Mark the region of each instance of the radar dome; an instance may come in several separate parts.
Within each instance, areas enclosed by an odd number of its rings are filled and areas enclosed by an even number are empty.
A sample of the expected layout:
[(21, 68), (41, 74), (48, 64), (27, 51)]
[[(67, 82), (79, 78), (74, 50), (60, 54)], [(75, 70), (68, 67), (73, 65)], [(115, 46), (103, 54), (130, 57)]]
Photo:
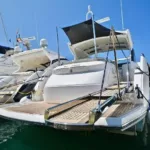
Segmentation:
[(40, 46), (44, 48), (47, 47), (48, 47), (48, 43), (46, 39), (41, 39), (40, 42)]

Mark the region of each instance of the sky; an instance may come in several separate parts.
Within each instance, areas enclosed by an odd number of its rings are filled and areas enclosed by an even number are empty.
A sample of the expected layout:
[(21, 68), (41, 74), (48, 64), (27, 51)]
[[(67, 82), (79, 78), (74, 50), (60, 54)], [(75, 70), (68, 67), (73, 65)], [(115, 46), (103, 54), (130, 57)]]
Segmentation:
[[(16, 32), (19, 30), (21, 37), (25, 37), (36, 36), (36, 40), (31, 43), (33, 48), (39, 47), (40, 39), (44, 38), (48, 39), (49, 49), (57, 52), (56, 31), (56, 26), (59, 27), (60, 54), (64, 56), (69, 59), (74, 59), (67, 45), (69, 40), (62, 30), (61, 28), (67, 26), (75, 24), (86, 20), (87, 6), (91, 4), (91, 8), (94, 13), (96, 20), (106, 17), (110, 16), (110, 21), (103, 24), (105, 26), (109, 27), (114, 26), (115, 30), (122, 30), (120, 7), (120, 0), (0, 0), (0, 11), (2, 15), (4, 22), (6, 31), (9, 38), (12, 42), (8, 44), (6, 40), (1, 21), (0, 24), (0, 45), (7, 45), (12, 46), (15, 41), (16, 36)], [(134, 45), (137, 60), (139, 60), (141, 53), (144, 53), (149, 63), (150, 63), (150, 0), (122, 0), (123, 4), (124, 23), (125, 29), (129, 29), (131, 33)]]

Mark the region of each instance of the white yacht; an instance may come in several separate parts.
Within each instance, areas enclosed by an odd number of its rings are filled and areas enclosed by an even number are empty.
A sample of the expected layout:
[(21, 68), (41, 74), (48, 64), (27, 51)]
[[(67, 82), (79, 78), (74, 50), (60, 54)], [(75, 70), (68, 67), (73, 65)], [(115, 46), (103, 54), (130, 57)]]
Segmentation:
[[(45, 78), (49, 78), (50, 74), (47, 74), (47, 77), (42, 76), (45, 71), (45, 70), (49, 70), (46, 68), (51, 68), (52, 70), (52, 66), (54, 67), (58, 65), (58, 54), (52, 51), (51, 51), (47, 48), (48, 46), (47, 40), (43, 39), (41, 39), (40, 44), (41, 47), (36, 49), (30, 49), (29, 44), (30, 46), (29, 40), (27, 41), (26, 39), (26, 45), (27, 43), (29, 49), (25, 50), (27, 51), (22, 51), (20, 47), (16, 46), (14, 49), (15, 53), (14, 52), (11, 56), (12, 61), (16, 64), (17, 68), (14, 72), (9, 74), (4, 78), (0, 81), (0, 90), (1, 88), (0, 95), (0, 101), (1, 103), (6, 102), (19, 102), (21, 99), (23, 97), (31, 94), (31, 92), (34, 88), (36, 84), (41, 77)], [(67, 61), (64, 57), (60, 57), (60, 61)], [(9, 95), (9, 99), (5, 97), (7, 96)], [(15, 52), (17, 51), (18, 53)]]
[[(90, 19), (81, 23), (64, 29), (68, 36), (71, 43), (69, 46), (75, 56), (75, 60), (72, 62), (58, 67), (54, 69), (52, 69), (58, 65), (57, 63), (49, 66), (42, 73), (40, 69), (26, 80), (27, 86), (32, 92), (31, 94), (22, 96), (18, 98), (14, 97), (14, 101), (22, 100), (19, 102), (8, 105), (3, 105), (0, 109), (0, 116), (10, 119), (15, 119), (49, 126), (56, 129), (82, 131), (93, 131), (102, 129), (107, 131), (124, 134), (133, 135), (145, 135), (148, 122), (150, 122), (149, 82), (149, 66), (147, 65), (147, 61), (144, 55), (141, 55), (139, 62), (135, 62), (133, 46), (131, 36), (129, 30), (123, 31), (115, 31), (113, 27), (109, 29), (102, 26)], [(121, 60), (126, 60), (126, 62), (117, 64), (120, 60), (116, 54), (120, 49), (123, 54), (126, 57)], [(97, 53), (102, 53), (106, 52), (106, 58), (97, 58)], [(110, 61), (108, 58), (110, 50), (111, 52), (112, 50), (115, 60)], [(23, 93), (26, 86), (16, 91), (15, 95)], [(129, 50), (130, 56), (125, 55), (123, 50)], [(92, 59), (89, 59), (90, 54), (95, 54), (96, 58)], [(97, 33), (93, 40), (94, 30)], [(39, 75), (38, 82), (34, 77)], [(37, 82), (32, 82), (32, 78)], [(32, 95), (32, 99), (27, 97)], [(48, 56), (47, 51), (45, 56)], [(93, 26), (94, 22), (95, 29)], [(67, 61), (63, 59), (64, 62)]]
[[(99, 60), (81, 62), (81, 60), (76, 63), (73, 62), (63, 66), (55, 68), (45, 87), (44, 92), (45, 101), (50, 102), (56, 100), (65, 101), (62, 103), (49, 108), (46, 110), (44, 116), (46, 124), (55, 129), (81, 131), (93, 131), (101, 129), (112, 132), (136, 136), (140, 137), (141, 142), (146, 143), (147, 131), (147, 127), (150, 122), (149, 77), (149, 66), (147, 62), (146, 57), (142, 54), (139, 62), (135, 62), (134, 51), (131, 36), (129, 30), (123, 31), (115, 31), (113, 27), (110, 29), (104, 27), (96, 23), (93, 18), (78, 24), (64, 28), (64, 30), (68, 36), (71, 42), (69, 46), (75, 56), (75, 59), (81, 58), (85, 58), (94, 53), (97, 57), (97, 52), (101, 53), (106, 52), (106, 59), (98, 61)], [(124, 56), (123, 60), (127, 61), (123, 63), (117, 63), (122, 59), (118, 59), (117, 53), (120, 49)], [(112, 62), (108, 60), (108, 55), (112, 49), (115, 60)], [(123, 51), (129, 49), (130, 56), (127, 56)], [(66, 102), (67, 97), (64, 96), (64, 93), (70, 97), (70, 100)], [(59, 78), (65, 82), (54, 83), (54, 81), (60, 81)], [(86, 74), (92, 74), (92, 78), (91, 78)], [(113, 77), (115, 73), (116, 75), (115, 81)], [(95, 37), (93, 36), (94, 32), (97, 33)], [(97, 77), (95, 73), (99, 73)], [(98, 64), (96, 69), (95, 64)], [(58, 89), (57, 93), (56, 95), (56, 89)], [(90, 68), (91, 65), (95, 66)]]
[(0, 60), (0, 68), (1, 66), (0, 73), (0, 79), (2, 79), (9, 74), (13, 73), (16, 69), (17, 71), (18, 66), (14, 63), (11, 57), (11, 53), (9, 53), (13, 51), (14, 54), (14, 48), (9, 47), (5, 46), (2, 46), (1, 44), (0, 49), (0, 55), (1, 53)]

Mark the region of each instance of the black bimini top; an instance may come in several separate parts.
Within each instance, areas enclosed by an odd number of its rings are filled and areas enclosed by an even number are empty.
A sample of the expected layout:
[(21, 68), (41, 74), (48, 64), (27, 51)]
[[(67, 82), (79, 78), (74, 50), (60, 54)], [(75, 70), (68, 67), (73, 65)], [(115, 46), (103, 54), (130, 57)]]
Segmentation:
[[(85, 21), (81, 23), (74, 25), (62, 28), (68, 37), (71, 43), (71, 44), (75, 44), (80, 42), (88, 40), (93, 38), (93, 32), (92, 23), (92, 19)], [(109, 36), (110, 34), (110, 29), (107, 28), (95, 22), (95, 29), (96, 37), (100, 37)], [(116, 32), (116, 35), (121, 34), (121, 33)]]
[(5, 54), (7, 51), (12, 50), (13, 50), (13, 48), (5, 46), (0, 45), (0, 54)]

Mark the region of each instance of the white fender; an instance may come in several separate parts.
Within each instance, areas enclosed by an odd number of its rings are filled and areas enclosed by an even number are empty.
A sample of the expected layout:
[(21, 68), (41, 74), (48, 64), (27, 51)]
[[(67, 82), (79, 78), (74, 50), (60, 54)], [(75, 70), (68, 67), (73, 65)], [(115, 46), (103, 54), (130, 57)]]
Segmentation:
[[(32, 100), (35, 101), (43, 101), (43, 90), (45, 86), (45, 85), (47, 82), (47, 81), (52, 74), (53, 69), (57, 67), (58, 65), (58, 61), (56, 62), (55, 63), (50, 65), (49, 67), (45, 69), (45, 71), (42, 76), (42, 78), (40, 78), (36, 85), (34, 89), (35, 92), (32, 93)], [(66, 60), (61, 60), (60, 62), (62, 63), (68, 61)]]
[(43, 89), (49, 77), (52, 73), (52, 68), (50, 67), (48, 67), (45, 72), (44, 72), (42, 76), (37, 83), (34, 89), (34, 92), (32, 94), (32, 100), (35, 101), (39, 101), (43, 100)]
[(19, 103), (23, 104), (22, 103), (30, 102), (32, 100), (30, 99), (26, 96), (22, 98)]

